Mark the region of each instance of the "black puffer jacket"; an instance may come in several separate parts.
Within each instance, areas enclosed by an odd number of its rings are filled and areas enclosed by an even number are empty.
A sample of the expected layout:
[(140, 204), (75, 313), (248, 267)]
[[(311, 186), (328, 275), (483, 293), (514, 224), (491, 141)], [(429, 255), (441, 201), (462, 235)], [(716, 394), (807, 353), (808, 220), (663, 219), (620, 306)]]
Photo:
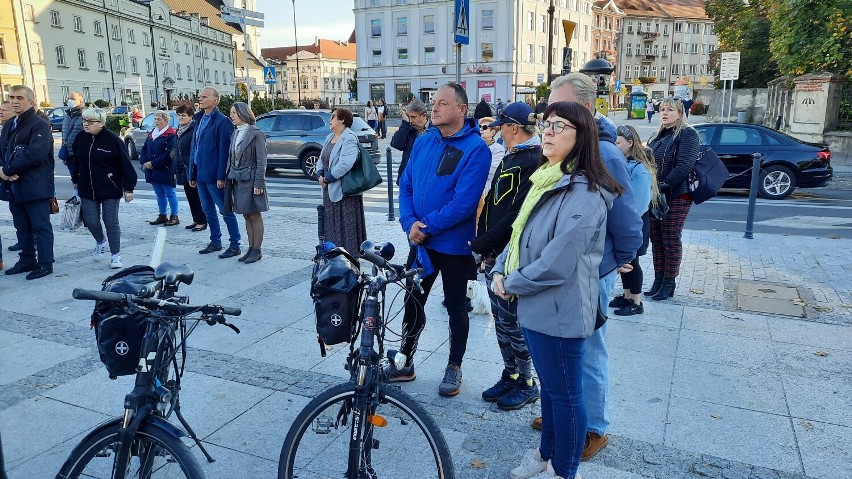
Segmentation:
[(133, 192), (137, 182), (137, 173), (131, 162), (124, 144), (118, 136), (104, 127), (98, 134), (93, 135), (83, 131), (76, 136), (72, 149), (75, 154), (68, 159), (69, 167), (73, 161), (72, 183), (77, 185), (78, 193), (80, 197), (96, 201), (101, 201), (105, 199), (118, 199), (122, 197), (124, 192)]

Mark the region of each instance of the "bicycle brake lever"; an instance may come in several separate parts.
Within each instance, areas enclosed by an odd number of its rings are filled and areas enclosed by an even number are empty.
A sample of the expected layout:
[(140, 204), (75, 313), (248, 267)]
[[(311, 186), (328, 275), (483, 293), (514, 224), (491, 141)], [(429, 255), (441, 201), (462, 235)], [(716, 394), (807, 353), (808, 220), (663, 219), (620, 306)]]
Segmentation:
[(238, 334), (241, 332), (239, 328), (232, 324), (228, 323), (222, 315), (215, 315), (208, 318), (203, 318), (208, 324), (212, 326), (216, 324), (221, 324), (226, 326), (232, 329)]

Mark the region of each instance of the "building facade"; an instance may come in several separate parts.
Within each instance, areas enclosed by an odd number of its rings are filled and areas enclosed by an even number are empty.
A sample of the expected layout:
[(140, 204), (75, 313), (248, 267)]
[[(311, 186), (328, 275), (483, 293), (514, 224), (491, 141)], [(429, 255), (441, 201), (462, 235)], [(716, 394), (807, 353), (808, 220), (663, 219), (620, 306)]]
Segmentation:
[[(398, 102), (410, 95), (428, 101), (439, 86), (456, 79), (456, 54), (453, 40), (454, 24), (454, 2), (450, 0), (356, 0), (354, 9), (357, 41), (358, 101), (364, 103), (368, 100), (382, 98), (389, 102)], [(506, 101), (531, 99), (536, 85), (545, 82), (547, 77), (549, 26), (549, 0), (484, 0), (470, 3), (469, 22), (470, 44), (463, 46), (461, 54), (461, 80), (472, 104), (483, 96), (493, 103), (498, 98)], [(555, 7), (552, 49), (552, 74), (558, 74), (562, 68), (562, 47), (566, 46), (561, 20), (577, 22), (570, 45), (574, 52), (572, 70), (576, 71), (592, 57), (592, 2), (587, 0), (554, 0)]]
[(321, 39), (316, 39), (312, 45), (300, 45), (297, 52), (295, 47), (262, 48), (262, 57), (277, 65), (277, 75), (276, 92), (280, 92), (276, 98), (286, 99), (298, 104), (303, 100), (321, 100), (330, 106), (350, 102), (349, 83), (356, 75), (356, 47), (355, 43)]
[(8, 93), (10, 86), (24, 83), (24, 69), (21, 61), (19, 45), (15, 23), (16, 6), (13, 0), (0, 0), (0, 90), (5, 98)]

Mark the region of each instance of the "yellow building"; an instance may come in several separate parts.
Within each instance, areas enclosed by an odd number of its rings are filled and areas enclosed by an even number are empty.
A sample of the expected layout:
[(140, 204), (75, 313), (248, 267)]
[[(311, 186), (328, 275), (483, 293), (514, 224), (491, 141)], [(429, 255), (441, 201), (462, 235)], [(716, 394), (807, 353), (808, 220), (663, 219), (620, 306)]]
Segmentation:
[(0, 0), (0, 90), (2, 90), (4, 99), (11, 85), (23, 84), (24, 80), (18, 45), (17, 31), (15, 27), (15, 15), (20, 13), (14, 10), (13, 5), (13, 0)]

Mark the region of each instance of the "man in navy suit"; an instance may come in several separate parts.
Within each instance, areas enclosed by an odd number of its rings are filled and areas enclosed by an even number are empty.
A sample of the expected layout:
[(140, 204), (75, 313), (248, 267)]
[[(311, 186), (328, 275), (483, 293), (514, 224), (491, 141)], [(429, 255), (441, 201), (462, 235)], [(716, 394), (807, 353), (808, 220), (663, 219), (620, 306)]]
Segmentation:
[(234, 130), (231, 120), (218, 110), (220, 95), (217, 89), (207, 86), (200, 91), (198, 103), (201, 110), (193, 116), (196, 126), (193, 137), (190, 155), (189, 181), (190, 187), (197, 187), (201, 202), (210, 230), (210, 243), (198, 253), (205, 254), (222, 250), (221, 230), (217, 214), (221, 214), (228, 229), (230, 246), (218, 256), (223, 259), (240, 255), (240, 233), (236, 215), (232, 213), (224, 213), (224, 190), (231, 137)]

